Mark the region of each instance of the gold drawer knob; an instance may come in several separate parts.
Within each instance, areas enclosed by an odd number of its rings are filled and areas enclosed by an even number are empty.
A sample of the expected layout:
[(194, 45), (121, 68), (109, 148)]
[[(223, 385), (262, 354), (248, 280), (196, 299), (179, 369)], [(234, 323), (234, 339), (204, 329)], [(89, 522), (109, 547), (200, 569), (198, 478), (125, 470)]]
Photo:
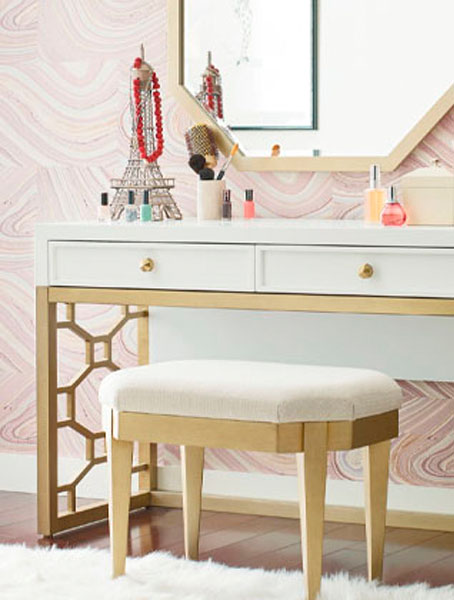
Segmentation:
[(359, 277), (363, 278), (364, 279), (371, 278), (373, 275), (374, 271), (373, 266), (368, 263), (364, 263), (360, 268), (358, 272)]
[(145, 258), (141, 260), (140, 269), (144, 272), (148, 272), (152, 271), (155, 265), (153, 260), (150, 258)]

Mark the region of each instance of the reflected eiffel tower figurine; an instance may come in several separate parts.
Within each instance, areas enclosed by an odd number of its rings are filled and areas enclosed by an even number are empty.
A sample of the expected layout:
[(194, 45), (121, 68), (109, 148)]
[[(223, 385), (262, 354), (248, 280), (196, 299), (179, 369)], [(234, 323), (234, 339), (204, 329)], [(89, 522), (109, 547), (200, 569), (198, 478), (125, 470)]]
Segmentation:
[(168, 218), (180, 220), (182, 215), (170, 192), (175, 185), (174, 178), (164, 177), (157, 162), (163, 151), (164, 146), (161, 107), (160, 86), (156, 73), (153, 69), (144, 59), (144, 49), (142, 44), (140, 58), (136, 58), (131, 70), (130, 105), (132, 124), (132, 130), (130, 146), (130, 156), (123, 177), (111, 179), (111, 187), (116, 190), (111, 205), (111, 214), (113, 221), (118, 219), (128, 201), (128, 191), (133, 189), (140, 202), (143, 191), (149, 190), (149, 200), (151, 207), (153, 220), (162, 220), (164, 216)]

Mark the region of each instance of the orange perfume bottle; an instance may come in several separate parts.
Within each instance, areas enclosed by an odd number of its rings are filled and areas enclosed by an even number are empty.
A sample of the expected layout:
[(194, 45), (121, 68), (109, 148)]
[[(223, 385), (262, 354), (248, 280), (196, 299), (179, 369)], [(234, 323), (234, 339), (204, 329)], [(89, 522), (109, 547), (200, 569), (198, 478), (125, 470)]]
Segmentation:
[(370, 168), (370, 183), (369, 187), (365, 192), (364, 217), (365, 221), (371, 223), (379, 223), (381, 213), (386, 201), (386, 190), (381, 187), (381, 179), (380, 166), (374, 163)]
[(389, 226), (403, 226), (407, 220), (407, 216), (404, 208), (397, 198), (397, 192), (395, 186), (390, 186), (389, 191), (388, 198), (382, 210), (380, 218), (382, 225)]

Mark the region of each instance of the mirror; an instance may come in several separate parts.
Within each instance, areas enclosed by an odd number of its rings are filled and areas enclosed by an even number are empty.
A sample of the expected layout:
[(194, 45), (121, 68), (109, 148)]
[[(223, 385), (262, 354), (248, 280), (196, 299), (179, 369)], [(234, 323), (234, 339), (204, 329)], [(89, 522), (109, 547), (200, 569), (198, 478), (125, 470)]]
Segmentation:
[[(378, 162), (384, 170), (393, 170), (454, 104), (454, 91), (451, 58), (454, 54), (454, 37), (451, 32), (454, 15), (454, 2), (449, 0), (321, 0), (241, 0), (169, 0), (169, 33), (170, 79), (174, 92), (196, 121), (206, 122), (215, 128), (221, 148), (225, 153), (234, 141), (239, 141), (241, 152), (234, 160), (237, 168), (255, 170), (365, 170), (373, 162)], [(216, 110), (218, 89), (222, 90), (220, 114)], [(211, 75), (215, 89), (206, 89), (206, 78)], [(210, 95), (216, 106), (206, 102)]]

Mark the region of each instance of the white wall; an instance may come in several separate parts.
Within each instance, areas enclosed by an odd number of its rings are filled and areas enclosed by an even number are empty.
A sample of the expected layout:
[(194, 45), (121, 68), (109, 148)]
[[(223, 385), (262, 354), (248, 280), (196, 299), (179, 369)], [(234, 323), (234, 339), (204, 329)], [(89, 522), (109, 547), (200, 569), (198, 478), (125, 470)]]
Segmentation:
[[(204, 494), (244, 498), (277, 500), (298, 502), (296, 477), (288, 476), (206, 470), (204, 474)], [(454, 489), (416, 487), (389, 483), (388, 509), (443, 514), (451, 514), (454, 497)], [(0, 490), (36, 493), (36, 456), (0, 453)], [(363, 507), (363, 482), (339, 480), (327, 480), (326, 505), (359, 507)], [(103, 499), (107, 499), (107, 468), (104, 464), (97, 466), (81, 484), (78, 493), (80, 497)], [(179, 467), (172, 466), (158, 468), (158, 489), (172, 491), (181, 491), (181, 475)], [(61, 462), (63, 478), (68, 478), (70, 473), (81, 470), (85, 465), (82, 460), (63, 458)], [(137, 491), (136, 477), (133, 477), (133, 491)]]
[(454, 336), (454, 319), (440, 317), (336, 314), (222, 310), (153, 308), (151, 322), (151, 361), (193, 358), (217, 358), (291, 362), (372, 368), (382, 370), (395, 378), (421, 380), (454, 381), (452, 365), (453, 358), (452, 343)]

